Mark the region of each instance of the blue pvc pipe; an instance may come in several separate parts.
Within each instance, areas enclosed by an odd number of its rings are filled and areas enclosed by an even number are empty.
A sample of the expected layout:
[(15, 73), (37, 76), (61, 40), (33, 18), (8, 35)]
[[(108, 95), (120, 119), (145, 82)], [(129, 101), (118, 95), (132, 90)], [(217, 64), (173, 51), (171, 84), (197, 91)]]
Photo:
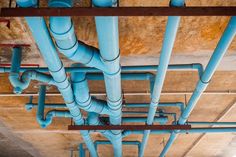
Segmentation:
[(236, 16), (235, 16), (233, 17), (232, 17), (227, 26), (224, 33), (223, 34), (209, 62), (201, 78), (198, 82), (197, 86), (191, 97), (185, 110), (181, 116), (179, 120), (180, 125), (181, 124), (185, 123), (191, 112), (194, 107), (199, 99), (202, 93), (203, 93), (211, 79), (219, 64), (231, 43), (235, 36), (236, 32)]
[(41, 87), (40, 85), (39, 94), (37, 110), (36, 118), (38, 122), (42, 128), (45, 128), (52, 123), (53, 117), (71, 118), (73, 118), (73, 117), (70, 113), (69, 111), (65, 111), (59, 110), (61, 111), (56, 110), (52, 110), (48, 112), (47, 113), (45, 117), (44, 118), (45, 101), (46, 91), (46, 87), (47, 86), (43, 85)]
[(101, 114), (111, 115), (111, 112), (110, 112), (106, 102), (102, 100), (99, 100), (95, 98), (92, 98), (89, 92), (88, 82), (87, 81), (85, 73), (80, 73), (74, 72), (76, 73), (72, 73), (71, 76), (72, 85), (76, 102), (80, 108), (88, 112), (93, 112)]
[[(64, 67), (57, 53), (56, 49), (49, 33), (47, 27), (46, 23), (43, 17), (25, 17), (26, 21), (38, 46), (46, 64), (53, 78), (57, 85), (58, 89), (61, 93), (64, 100), (70, 112), (73, 117), (74, 121), (77, 125), (82, 125), (84, 124), (84, 120), (78, 107), (75, 102), (72, 89), (67, 77), (65, 71)], [(94, 145), (89, 135), (88, 131), (85, 130), (80, 132), (88, 148), (93, 156), (93, 157), (97, 157), (97, 153), (95, 149)], [(26, 1), (27, 0), (19, 0), (18, 6), (23, 7), (28, 7), (28, 5), (24, 5)], [(30, 3), (31, 1), (32, 0), (27, 1)]]
[[(121, 72), (156, 72), (158, 65), (148, 65), (144, 66), (122, 66), (121, 68)], [(168, 65), (168, 69), (171, 70), (197, 70), (199, 74), (200, 77), (201, 75), (203, 70), (203, 66), (201, 64), (197, 63), (192, 63), (194, 64), (184, 64)], [(101, 73), (101, 70), (95, 68), (87, 67), (67, 67), (66, 66), (65, 71), (69, 73), (74, 72), (78, 72), (95, 73)], [(44, 67), (33, 67), (29, 68), (25, 67), (23, 67), (19, 69), (19, 72), (23, 72), (29, 70), (35, 70), (39, 72), (49, 72), (49, 69)], [(10, 72), (10, 68), (8, 67), (0, 67), (0, 73)]]
[[(174, 44), (174, 43), (177, 33), (180, 21), (180, 17), (178, 16), (170, 16), (168, 18), (165, 35), (164, 36), (163, 44), (160, 56), (159, 63), (156, 76), (152, 94), (151, 97), (151, 101), (149, 109), (149, 112), (147, 120), (147, 124), (150, 125), (153, 123), (153, 120), (157, 107), (158, 106), (162, 88), (164, 83), (165, 78), (168, 67), (169, 62)], [(143, 157), (144, 153), (148, 140), (150, 132), (150, 130), (145, 130), (144, 133), (141, 146), (139, 157)], [(171, 6), (181, 6), (180, 2), (184, 3), (184, 0), (176, 0), (171, 1)]]
[[(197, 103), (203, 93), (207, 87), (215, 71), (227, 50), (230, 45), (236, 34), (236, 16), (232, 16), (230, 20), (213, 54), (206, 68), (197, 84), (197, 85), (184, 111), (181, 115), (179, 120), (178, 121), (179, 124), (184, 124), (187, 120), (193, 109)], [(172, 133), (165, 147), (161, 153), (160, 157), (164, 157), (170, 148), (174, 141), (177, 135), (176, 133)]]
[[(167, 130), (153, 130), (152, 129), (151, 134), (168, 134), (172, 133), (171, 134), (170, 138), (167, 143), (169, 148), (171, 146), (169, 142), (170, 141), (172, 141), (176, 139), (177, 138), (177, 134), (184, 134), (201, 133), (235, 133), (236, 131), (236, 127), (218, 127), (216, 128), (192, 128), (189, 130), (177, 130), (173, 131)], [(123, 133), (126, 134), (125, 137), (132, 134), (143, 134), (143, 131), (139, 130), (128, 130)]]
[(12, 64), (10, 70), (9, 79), (14, 88), (14, 92), (16, 93), (20, 93), (29, 86), (30, 81), (32, 80), (36, 80), (53, 85), (57, 85), (56, 84), (51, 76), (38, 72), (32, 69), (25, 70), (22, 75), (20, 79), (19, 75), (20, 77), (19, 71), (20, 73), (21, 55), (21, 48), (17, 47), (15, 48), (13, 48), (12, 59)]
[(79, 157), (85, 157), (85, 151), (83, 147), (83, 143), (80, 143), (78, 147), (78, 151)]
[(12, 58), (12, 62), (9, 77), (9, 79), (11, 83), (14, 88), (14, 93), (20, 94), (21, 92), (29, 86), (31, 80), (37, 80), (51, 85), (55, 85), (56, 84), (51, 76), (38, 72), (34, 70), (29, 70), (24, 72), (21, 77), (19, 72), (21, 63), (21, 48), (17, 47), (15, 48), (13, 48)]
[[(56, 45), (59, 51), (63, 54), (68, 58), (74, 61), (79, 62), (85, 65), (90, 67), (94, 67), (103, 71), (107, 71), (107, 68), (102, 61), (99, 54), (99, 50), (91, 46), (89, 46), (84, 43), (80, 41), (77, 41), (77, 39), (76, 35), (74, 31), (74, 26), (72, 22), (71, 17), (50, 17), (50, 30), (56, 42)], [(52, 7), (64, 7), (68, 8), (73, 6), (73, 0), (50, 0), (49, 2), (49, 6)]]
[[(107, 102), (109, 107), (112, 114), (110, 117), (110, 123), (113, 125), (121, 125), (122, 110), (121, 112), (122, 105), (121, 78), (120, 72), (121, 73), (120, 61), (119, 44), (118, 21), (118, 17), (111, 16), (109, 17), (95, 17), (96, 29), (98, 36), (98, 40), (100, 51), (101, 57), (104, 64), (108, 69), (107, 71), (103, 71), (104, 75), (105, 86), (107, 94)], [(121, 131), (117, 130), (112, 130), (113, 135), (114, 133), (113, 140), (110, 142), (113, 144), (114, 152), (114, 157), (122, 157), (122, 142)], [(93, 0), (93, 5), (97, 7), (111, 7), (117, 4), (117, 0)]]

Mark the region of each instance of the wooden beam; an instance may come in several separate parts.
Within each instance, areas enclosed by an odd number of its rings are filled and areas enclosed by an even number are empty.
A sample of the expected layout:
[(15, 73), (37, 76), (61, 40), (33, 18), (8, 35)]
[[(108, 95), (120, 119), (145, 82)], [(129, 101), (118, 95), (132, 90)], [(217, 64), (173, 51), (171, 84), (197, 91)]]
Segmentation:
[(209, 7), (203, 6), (199, 7), (200, 6), (196, 7), (127, 7), (105, 8), (99, 8), (85, 7), (63, 8), (1, 8), (0, 16), (3, 17), (16, 17), (37, 16), (235, 16), (236, 14), (236, 6), (228, 7), (227, 6), (221, 7)]

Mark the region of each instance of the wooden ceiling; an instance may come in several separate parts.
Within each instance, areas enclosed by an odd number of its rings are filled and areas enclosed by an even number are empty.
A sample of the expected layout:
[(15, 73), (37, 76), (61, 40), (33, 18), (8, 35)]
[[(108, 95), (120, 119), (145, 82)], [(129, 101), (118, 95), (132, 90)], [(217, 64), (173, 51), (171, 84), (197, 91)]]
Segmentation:
[[(52, 157), (50, 156), (63, 157), (69, 157), (71, 149), (76, 150), (78, 143), (83, 142), (79, 132), (75, 131), (68, 131), (66, 126), (70, 124), (70, 119), (55, 118), (51, 126), (46, 129), (41, 129), (36, 121), (36, 111), (27, 112), (23, 105), (28, 102), (29, 97), (0, 97), (0, 119), (3, 125), (0, 126), (0, 134), (2, 134), (4, 139), (8, 138), (6, 143), (0, 142), (0, 150), (5, 149), (6, 145), (13, 148), (7, 152), (13, 151), (20, 156), (25, 157), (29, 154), (33, 156)], [(119, 19), (120, 45), (121, 54), (123, 58), (122, 63), (127, 64), (131, 61), (135, 64), (141, 64), (151, 61), (150, 57), (156, 59), (160, 53), (167, 17), (122, 17)], [(179, 63), (186, 62), (197, 62), (206, 63), (215, 47), (229, 19), (228, 17), (182, 17), (177, 38), (173, 52), (174, 61)], [(180, 157), (184, 156), (189, 157), (233, 157), (236, 153), (236, 134), (229, 133), (227, 134), (194, 134), (180, 135), (167, 155), (169, 157)], [(226, 94), (221, 95), (217, 94), (203, 95), (197, 105), (190, 117), (190, 120), (203, 121), (236, 121), (236, 94)], [(0, 39), (1, 43), (23, 43), (30, 44), (31, 48), (24, 48), (23, 59), (23, 63), (35, 63), (40, 65), (44, 65), (37, 48), (23, 18), (11, 18), (11, 29), (7, 28), (5, 24), (0, 23)], [(215, 75), (206, 91), (236, 91), (236, 71), (231, 69), (236, 69), (235, 61), (236, 51), (236, 40), (235, 38), (228, 53), (228, 60), (223, 61), (226, 67), (215, 73)], [(168, 72), (163, 91), (169, 92), (184, 92), (192, 91), (196, 85), (197, 77), (196, 72), (172, 72)], [(73, 17), (77, 35), (79, 39), (93, 46), (97, 46), (97, 39), (95, 28), (94, 19), (90, 17)], [(144, 157), (154, 157), (158, 156), (168, 139), (168, 135), (151, 135)], [(236, 0), (186, 0), (187, 6), (236, 6)], [(120, 6), (167, 6), (169, 2), (168, 0), (120, 0)], [(149, 88), (147, 81), (123, 81), (122, 87), (125, 92), (146, 92)], [(162, 95), (161, 102), (174, 102), (178, 101), (187, 102), (191, 95)], [(0, 74), (0, 93), (11, 93), (12, 89), (6, 74)], [(0, 48), (0, 63), (10, 63), (11, 48)], [(127, 102), (136, 102), (145, 103), (150, 101), (150, 96), (125, 96)], [(137, 148), (133, 146), (124, 146), (124, 157), (132, 157), (137, 156)], [(99, 82), (90, 82), (90, 86), (91, 92), (105, 92), (103, 83)], [(101, 157), (112, 157), (112, 149), (108, 146), (99, 146), (99, 153)], [(47, 103), (63, 103), (61, 97), (47, 97)], [(37, 92), (38, 88), (38, 83), (34, 82), (26, 92)], [(123, 140), (142, 140), (142, 135), (132, 135)], [(89, 1), (83, 0), (82, 2), (75, 4), (81, 6), (90, 6)], [(164, 109), (169, 112), (176, 112), (179, 114), (177, 109), (171, 107)], [(99, 133), (93, 135), (93, 139), (104, 139)], [(0, 7), (8, 6), (7, 1), (0, 1)], [(65, 66), (72, 63), (62, 56)], [(180, 60), (179, 55), (188, 57), (187, 61), (183, 56)], [(7, 129), (7, 133), (3, 132), (1, 128)], [(40, 5), (45, 6), (45, 1), (42, 1)], [(5, 152), (4, 156), (12, 156)], [(37, 102), (37, 97), (35, 97), (33, 102)], [(53, 87), (49, 91), (56, 91)], [(21, 155), (19, 150), (24, 150)], [(196, 59), (195, 56), (202, 56)], [(136, 109), (140, 111), (144, 109)]]

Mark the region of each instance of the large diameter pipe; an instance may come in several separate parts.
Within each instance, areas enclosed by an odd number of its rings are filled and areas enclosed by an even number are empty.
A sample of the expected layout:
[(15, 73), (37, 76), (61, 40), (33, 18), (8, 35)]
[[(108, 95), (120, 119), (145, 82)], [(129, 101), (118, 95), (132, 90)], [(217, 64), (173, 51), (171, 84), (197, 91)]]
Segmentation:
[[(203, 66), (199, 63), (194, 63), (192, 64), (178, 64), (168, 65), (168, 70), (197, 70), (199, 74), (200, 77), (201, 75), (203, 70)], [(156, 72), (158, 65), (146, 65), (142, 66), (122, 66), (121, 68), (121, 72)], [(77, 72), (94, 73), (101, 73), (101, 70), (95, 68), (89, 67), (67, 67), (66, 66), (65, 71), (69, 73), (73, 72)], [(29, 70), (35, 70), (39, 72), (49, 72), (49, 69), (45, 67), (23, 67), (19, 69), (19, 72), (23, 72)], [(10, 72), (10, 68), (8, 67), (0, 67), (0, 73)]]
[[(110, 123), (113, 125), (120, 125), (121, 123), (122, 112), (121, 111), (122, 105), (121, 82), (121, 77), (120, 73), (121, 73), (120, 61), (119, 44), (118, 21), (118, 17), (95, 17), (96, 28), (98, 36), (98, 40), (100, 51), (101, 57), (106, 67), (108, 67), (108, 71), (104, 71), (104, 76), (105, 84), (107, 95), (107, 99), (108, 105), (110, 109), (110, 112), (112, 112), (112, 116), (110, 116)], [(122, 140), (121, 131), (117, 130), (116, 131), (112, 131), (114, 135), (114, 140), (110, 141), (113, 145), (114, 151), (114, 157), (122, 157)], [(94, 6), (99, 7), (111, 7), (117, 4), (117, 0), (92, 0)]]
[[(74, 61), (79, 62), (85, 65), (90, 67), (94, 67), (103, 71), (106, 71), (106, 67), (102, 61), (99, 54), (99, 50), (80, 41), (78, 41), (74, 30), (74, 26), (71, 17), (50, 17), (50, 30), (56, 42), (56, 45), (59, 51), (63, 54), (68, 58)], [(69, 8), (73, 6), (73, 0), (50, 0), (49, 2), (49, 6), (52, 7), (62, 7)]]
[[(187, 120), (193, 109), (196, 105), (202, 94), (204, 92), (208, 85), (215, 71), (219, 64), (234, 38), (236, 34), (236, 16), (232, 16), (219, 42), (218, 43), (216, 48), (213, 54), (208, 63), (206, 68), (197, 84), (197, 85), (189, 101), (188, 102), (187, 106), (184, 111), (181, 115), (179, 120), (178, 121), (179, 124), (184, 124)], [(177, 135), (177, 133), (173, 132), (170, 137), (165, 147), (159, 156), (164, 157), (170, 148), (174, 141)]]
[(80, 108), (88, 112), (93, 112), (101, 114), (111, 115), (111, 112), (110, 114), (109, 109), (105, 101), (96, 99), (97, 98), (92, 98), (89, 92), (88, 81), (87, 83), (86, 74), (84, 73), (80, 73), (74, 72), (76, 73), (72, 73), (71, 76), (72, 85), (76, 102)]
[[(84, 124), (84, 120), (78, 107), (75, 102), (72, 89), (65, 72), (64, 66), (63, 66), (61, 61), (57, 53), (56, 49), (50, 36), (47, 28), (46, 23), (43, 17), (26, 17), (26, 20), (28, 25), (37, 44), (44, 59), (53, 78), (57, 85), (58, 89), (62, 95), (63, 98), (70, 112), (73, 117), (75, 123), (79, 125), (83, 125)], [(88, 148), (93, 156), (96, 157), (97, 155), (94, 145), (89, 135), (89, 131), (81, 131), (81, 134), (88, 147)], [(25, 0), (18, 1), (18, 5), (21, 7), (28, 7), (23, 5), (25, 1)], [(31, 0), (29, 0), (30, 3)]]
[[(180, 17), (178, 16), (170, 16), (172, 17), (168, 17), (167, 25), (162, 48), (159, 61), (159, 65), (158, 67), (154, 85), (153, 90), (151, 97), (151, 101), (149, 109), (149, 112), (147, 120), (147, 124), (150, 125), (153, 123), (153, 119), (160, 99), (161, 91), (163, 86), (171, 55), (178, 29), (180, 21)], [(144, 133), (143, 137), (140, 152), (138, 156), (143, 157), (144, 153), (146, 147), (150, 132), (150, 130), (145, 130)], [(178, 0), (178, 2), (173, 0), (171, 3), (172, 6), (180, 6), (180, 0)], [(184, 3), (184, 0), (181, 1)]]

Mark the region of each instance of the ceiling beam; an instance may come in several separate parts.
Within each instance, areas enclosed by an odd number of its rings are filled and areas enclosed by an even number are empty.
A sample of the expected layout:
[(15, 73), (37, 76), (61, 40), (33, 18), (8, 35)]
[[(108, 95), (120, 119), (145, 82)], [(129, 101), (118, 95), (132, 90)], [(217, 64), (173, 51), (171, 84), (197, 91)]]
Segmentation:
[(217, 7), (198, 6), (196, 7), (124, 7), (104, 8), (84, 7), (62, 8), (1, 8), (0, 15), (2, 17), (14, 17), (37, 16), (235, 16), (236, 14), (236, 6), (228, 7), (229, 6)]

